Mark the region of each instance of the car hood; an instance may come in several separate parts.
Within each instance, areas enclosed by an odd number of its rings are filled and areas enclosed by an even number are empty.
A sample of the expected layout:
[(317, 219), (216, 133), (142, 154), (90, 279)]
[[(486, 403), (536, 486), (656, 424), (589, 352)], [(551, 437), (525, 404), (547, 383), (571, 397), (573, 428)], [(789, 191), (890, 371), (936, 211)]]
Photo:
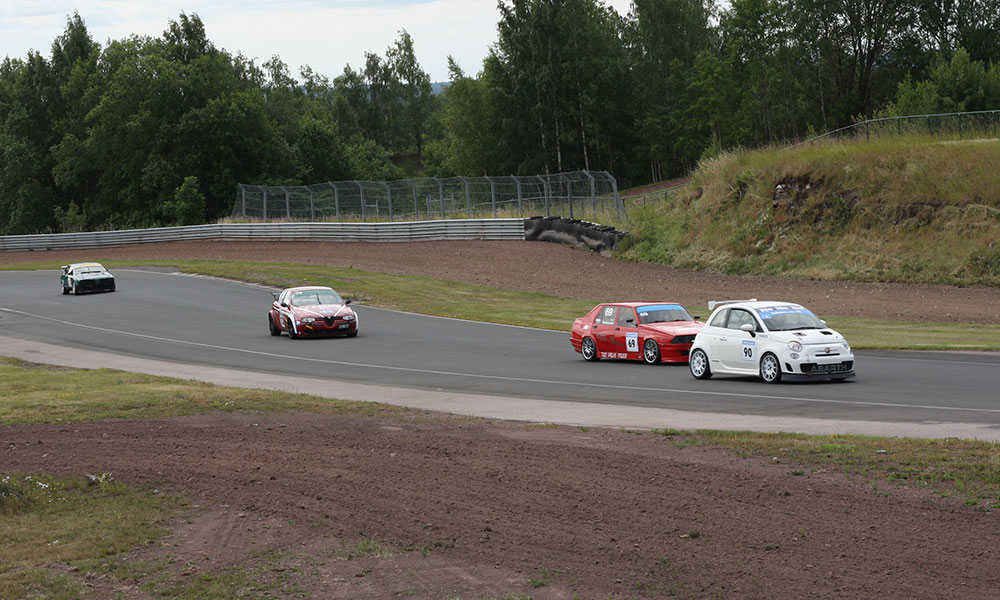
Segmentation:
[(701, 330), (704, 324), (696, 321), (675, 321), (670, 322), (647, 324), (640, 325), (641, 328), (649, 329), (674, 336), (683, 335), (695, 335)]
[(337, 316), (354, 313), (344, 304), (330, 304), (328, 305), (317, 305), (305, 307), (293, 307), (294, 313), (298, 316), (327, 317), (330, 316)]
[(799, 330), (770, 332), (771, 339), (781, 342), (788, 342), (794, 340), (798, 341), (804, 345), (821, 345), (825, 344), (838, 343), (844, 340), (843, 336), (834, 330), (830, 329), (814, 330), (816, 329), (809, 329), (805, 330)]

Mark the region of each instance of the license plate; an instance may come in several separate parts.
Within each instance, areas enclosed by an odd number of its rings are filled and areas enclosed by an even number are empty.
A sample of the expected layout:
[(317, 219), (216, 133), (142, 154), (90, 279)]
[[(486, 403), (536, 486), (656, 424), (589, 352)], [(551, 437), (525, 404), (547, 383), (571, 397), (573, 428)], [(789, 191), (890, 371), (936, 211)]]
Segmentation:
[(844, 372), (847, 370), (844, 364), (817, 364), (812, 370), (812, 374), (818, 374), (837, 373)]
[(338, 327), (340, 329), (345, 329), (349, 327), (349, 324), (345, 323), (341, 323), (343, 324), (339, 324)]

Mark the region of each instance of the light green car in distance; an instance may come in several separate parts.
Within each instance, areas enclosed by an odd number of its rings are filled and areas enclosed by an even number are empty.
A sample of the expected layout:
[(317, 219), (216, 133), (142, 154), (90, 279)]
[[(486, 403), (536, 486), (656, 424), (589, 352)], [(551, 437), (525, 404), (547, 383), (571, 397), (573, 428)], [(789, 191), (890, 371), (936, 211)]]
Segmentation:
[(75, 263), (62, 267), (61, 280), (61, 290), (63, 295), (71, 293), (75, 295), (82, 293), (103, 291), (112, 292), (116, 289), (115, 277), (99, 263), (93, 262)]

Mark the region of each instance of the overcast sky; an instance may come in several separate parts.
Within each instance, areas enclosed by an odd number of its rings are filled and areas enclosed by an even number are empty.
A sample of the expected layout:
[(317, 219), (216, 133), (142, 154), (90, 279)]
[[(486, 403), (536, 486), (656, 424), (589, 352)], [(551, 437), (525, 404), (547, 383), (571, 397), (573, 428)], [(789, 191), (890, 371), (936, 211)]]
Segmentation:
[[(106, 47), (108, 40), (120, 40), (133, 34), (158, 37), (181, 12), (200, 15), (212, 43), (234, 54), (240, 52), (260, 64), (277, 53), (297, 78), (301, 66), (307, 65), (332, 79), (348, 64), (356, 70), (363, 68), (365, 51), (383, 55), (404, 27), (413, 38), (418, 61), (433, 81), (447, 81), (447, 55), (452, 55), (467, 74), (479, 73), (490, 45), (496, 41), (496, 24), (500, 17), (494, 0), (179, 0), (0, 0), (0, 57), (24, 58), (31, 48), (48, 58), (53, 40), (64, 32), (68, 16), (78, 10), (95, 41)], [(627, 13), (632, 0), (604, 0), (623, 15)]]

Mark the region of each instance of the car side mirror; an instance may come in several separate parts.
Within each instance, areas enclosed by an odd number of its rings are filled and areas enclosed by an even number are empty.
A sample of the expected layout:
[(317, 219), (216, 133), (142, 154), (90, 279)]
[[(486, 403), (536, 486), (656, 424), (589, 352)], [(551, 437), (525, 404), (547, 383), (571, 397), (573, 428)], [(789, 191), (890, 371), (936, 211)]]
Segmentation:
[(693, 319), (697, 321), (700, 320), (702, 317), (699, 315), (694, 315)]
[(287, 302), (282, 302), (279, 304), (283, 307), (288, 308), (288, 306), (289, 306)]
[(634, 319), (629, 318), (631, 319), (626, 319), (625, 323), (628, 324), (634, 324)]
[(742, 324), (740, 328), (743, 331), (750, 333), (752, 337), (756, 337), (755, 326), (749, 323)]
[(826, 321), (821, 319), (820, 321), (825, 327), (827, 324), (827, 322)]
[(345, 305), (350, 304), (352, 303), (352, 299), (347, 299), (344, 303)]

